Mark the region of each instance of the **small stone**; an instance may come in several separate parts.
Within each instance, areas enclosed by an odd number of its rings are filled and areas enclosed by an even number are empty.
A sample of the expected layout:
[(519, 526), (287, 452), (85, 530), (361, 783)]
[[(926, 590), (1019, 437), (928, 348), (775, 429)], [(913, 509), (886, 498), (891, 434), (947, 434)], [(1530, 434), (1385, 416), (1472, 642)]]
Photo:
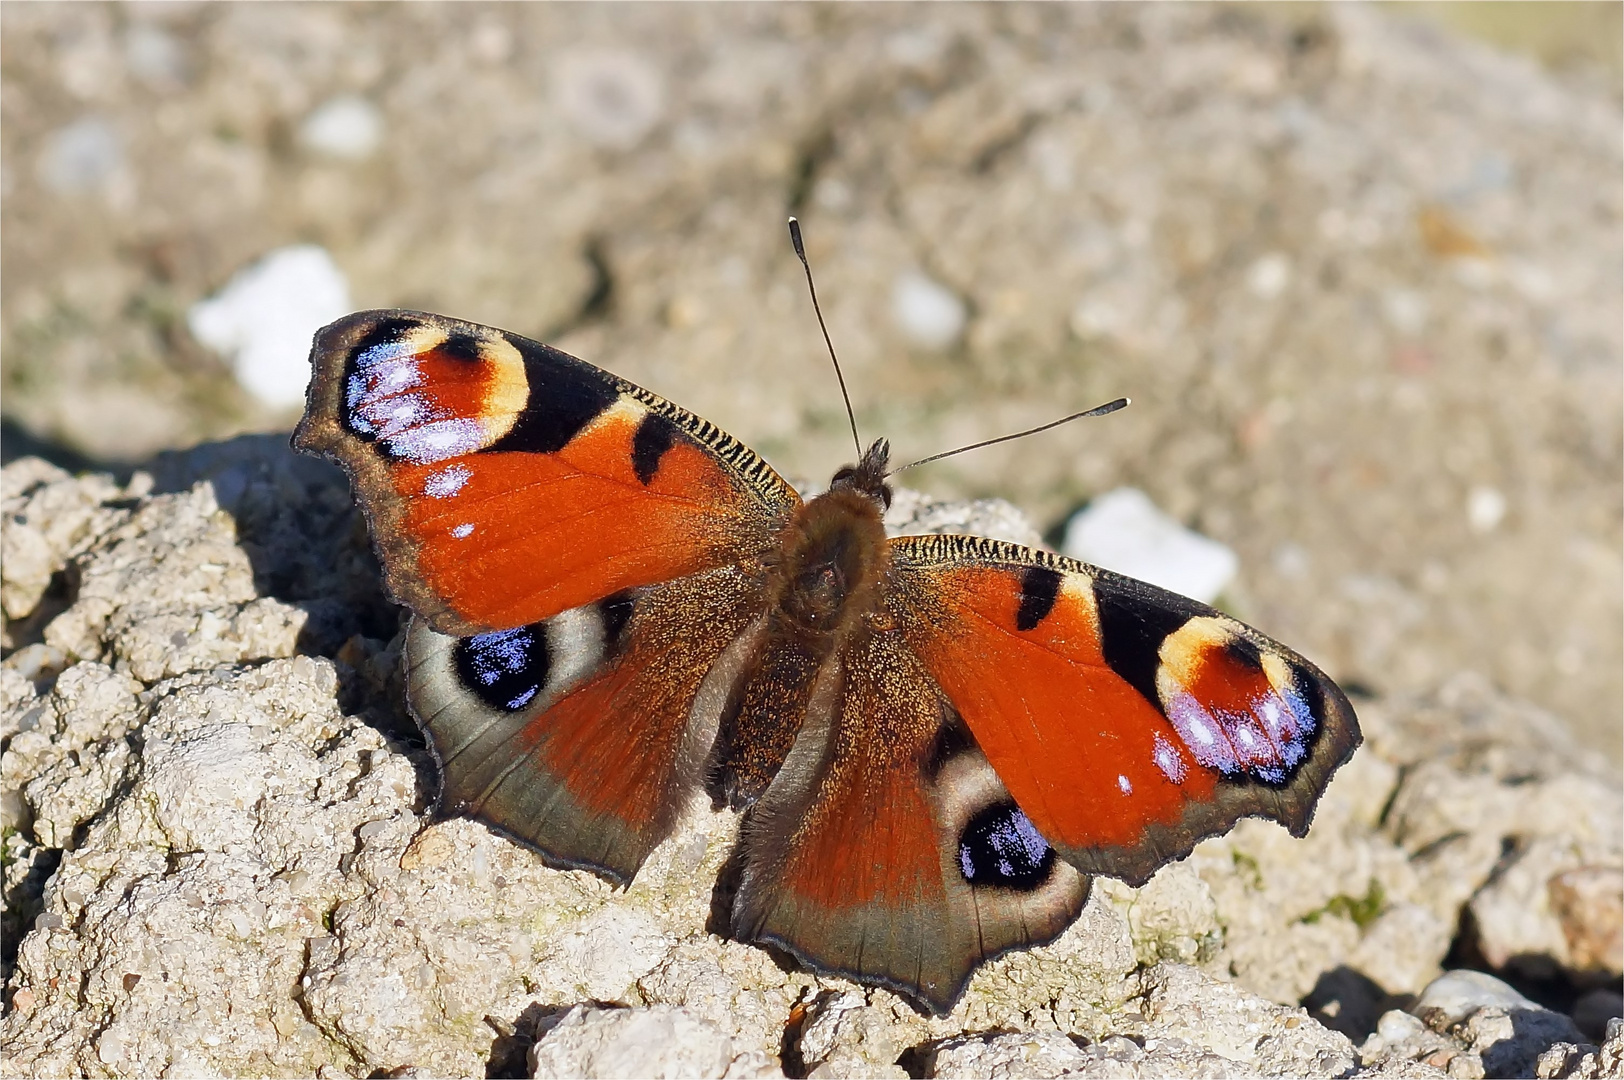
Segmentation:
[(95, 189), (111, 178), (123, 163), (124, 156), (120, 138), (106, 120), (96, 116), (86, 116), (49, 135), (38, 165), (38, 175), (47, 188), (62, 194), (77, 194)]
[(1134, 488), (1119, 488), (1098, 497), (1068, 520), (1061, 550), (1068, 556), (1131, 576), (1205, 603), (1214, 600), (1235, 575), (1239, 559), (1227, 546), (1191, 531), (1157, 508), (1146, 494)]
[(1467, 969), (1457, 969), (1445, 973), (1427, 986), (1409, 1011), (1435, 1029), (1459, 1022), (1480, 1008), (1495, 1007), (1510, 1011), (1523, 1010), (1537, 1010), (1542, 1007), (1525, 997), (1503, 981), (1485, 973)]
[(721, 1078), (726, 1074), (735, 1055), (731, 1040), (718, 1028), (689, 1014), (686, 1010), (671, 1006), (631, 1009), (608, 1009), (577, 1005), (532, 1048), (528, 1057), (532, 1076), (539, 1078), (591, 1076), (623, 1076)]
[(1547, 887), (1550, 904), (1560, 923), (1569, 948), (1569, 965), (1575, 972), (1606, 972), (1615, 978), (1624, 973), (1624, 869), (1610, 866), (1584, 866), (1557, 874), (1549, 880)]
[(892, 312), (895, 325), (912, 346), (929, 350), (946, 350), (960, 339), (968, 319), (964, 303), (952, 290), (919, 272), (910, 271), (896, 278), (892, 292)]
[(1383, 314), (1389, 326), (1400, 335), (1410, 338), (1416, 337), (1425, 329), (1429, 316), (1429, 306), (1425, 295), (1411, 289), (1394, 288), (1384, 292), (1381, 299)]
[(176, 37), (161, 27), (142, 22), (131, 26), (124, 43), (125, 60), (131, 73), (142, 83), (155, 90), (171, 90), (179, 88), (185, 81), (189, 71), (189, 64), (184, 47)]
[(1425, 1030), (1419, 1019), (1401, 1010), (1394, 1009), (1384, 1013), (1377, 1022), (1377, 1034), (1388, 1043), (1397, 1043), (1417, 1036)]
[(666, 107), (663, 81), (653, 65), (640, 56), (625, 50), (570, 52), (555, 69), (554, 96), (566, 120), (576, 132), (594, 144), (608, 149), (629, 150), (641, 142), (657, 125)]
[(347, 280), (324, 249), (315, 245), (297, 245), (276, 250), (237, 273), (217, 296), (193, 305), (188, 314), (188, 326), (197, 340), (230, 358), (238, 379), (245, 389), (268, 406), (281, 408), (302, 404), (309, 377), (308, 354), (314, 332), (351, 309)]
[(1291, 280), (1292, 267), (1290, 258), (1282, 252), (1271, 252), (1257, 259), (1247, 271), (1247, 288), (1262, 299), (1274, 299), (1282, 293)]
[(1503, 519), (1507, 510), (1507, 499), (1498, 489), (1484, 485), (1479, 485), (1470, 490), (1467, 502), (1467, 511), (1468, 521), (1473, 531), (1483, 535), (1495, 530)]
[(341, 95), (328, 100), (311, 112), (300, 125), (298, 135), (300, 144), (316, 154), (343, 161), (362, 161), (372, 156), (382, 144), (385, 124), (381, 111), (370, 101), (358, 95)]

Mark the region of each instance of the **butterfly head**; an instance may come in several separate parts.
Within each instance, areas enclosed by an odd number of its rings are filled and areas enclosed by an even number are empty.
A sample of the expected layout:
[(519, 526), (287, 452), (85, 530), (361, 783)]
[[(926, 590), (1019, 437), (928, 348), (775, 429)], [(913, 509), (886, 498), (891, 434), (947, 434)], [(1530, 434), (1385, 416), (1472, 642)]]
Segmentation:
[(889, 441), (882, 438), (874, 442), (856, 465), (843, 467), (835, 473), (830, 486), (830, 491), (841, 490), (853, 491), (874, 500), (884, 509), (889, 508), (892, 500), (892, 490), (886, 482), (889, 463)]

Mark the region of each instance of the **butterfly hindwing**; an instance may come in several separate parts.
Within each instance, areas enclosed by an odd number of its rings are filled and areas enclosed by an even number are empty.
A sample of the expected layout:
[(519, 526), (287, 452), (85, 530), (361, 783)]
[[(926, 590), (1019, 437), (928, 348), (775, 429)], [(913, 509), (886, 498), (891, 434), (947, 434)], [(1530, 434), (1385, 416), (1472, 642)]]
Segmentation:
[(540, 343), (486, 327), (419, 312), (375, 311), (351, 315), (321, 330), (314, 342), (307, 414), (294, 435), (297, 448), (334, 457), (347, 471), (370, 521), (391, 593), (443, 634), (462, 636), (529, 625), (617, 593), (761, 556), (800, 499), (759, 457), (711, 424), (628, 382)]
[(687, 798), (697, 792), (722, 710), (760, 626), (760, 591), (736, 570), (724, 567), (566, 611), (541, 623), (459, 639), (440, 634), (414, 619), (405, 644), (408, 699), (441, 764), (441, 812), (470, 814), (533, 845), (557, 865), (595, 869), (621, 884), (629, 882), (653, 847), (666, 837)]
[(1268, 816), (1303, 836), (1320, 791), (1361, 740), (1352, 708), (1334, 682), (1297, 654), (1212, 608), (1134, 580), (1047, 553), (977, 537), (931, 536), (893, 539), (889, 608), (902, 633), (963, 720), (1016, 802), (1048, 841), (1076, 868), (1141, 884), (1161, 865), (1246, 816)]
[(823, 665), (812, 682), (800, 734), (778, 774), (753, 808), (742, 831), (743, 877), (734, 903), (734, 935), (779, 946), (819, 969), (901, 989), (941, 1013), (949, 1009), (976, 966), (1007, 949), (1046, 942), (1060, 933), (1081, 911), (1088, 880), (1053, 852), (1027, 821), (899, 634), (864, 632)]

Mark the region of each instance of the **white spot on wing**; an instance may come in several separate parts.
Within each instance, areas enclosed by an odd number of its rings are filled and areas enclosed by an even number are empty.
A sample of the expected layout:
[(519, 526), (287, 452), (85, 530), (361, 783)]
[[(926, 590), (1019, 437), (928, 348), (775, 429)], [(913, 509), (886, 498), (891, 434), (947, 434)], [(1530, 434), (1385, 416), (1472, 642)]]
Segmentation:
[(448, 498), (458, 493), (472, 476), (472, 470), (465, 465), (459, 463), (448, 466), (444, 469), (429, 476), (424, 482), (424, 493), (430, 497), (441, 498)]
[(486, 440), (485, 428), (474, 419), (451, 419), (429, 423), (395, 435), (387, 440), (391, 453), (419, 464), (430, 464), (480, 449)]
[(397, 393), (420, 384), (423, 379), (420, 367), (414, 363), (408, 364), (390, 364), (375, 380), (375, 390), (382, 393)]
[(1171, 695), (1166, 705), (1166, 715), (1199, 764), (1228, 773), (1234, 772), (1239, 766), (1234, 748), (1223, 735), (1214, 717), (1188, 692), (1180, 691)]
[(1117, 781), (1118, 786), (1123, 795), (1131, 795), (1133, 790), (1131, 782), (1125, 774), (1119, 774)]
[(356, 366), (363, 370), (368, 370), (380, 364), (414, 354), (418, 350), (418, 346), (409, 340), (381, 343), (368, 348), (356, 357)]
[(462, 523), (449, 530), (452, 537), (459, 539), (467, 538), (474, 530), (474, 526), (470, 523)]
[(1153, 762), (1169, 781), (1176, 784), (1183, 783), (1188, 773), (1187, 766), (1179, 752), (1172, 744), (1158, 733), (1154, 738)]

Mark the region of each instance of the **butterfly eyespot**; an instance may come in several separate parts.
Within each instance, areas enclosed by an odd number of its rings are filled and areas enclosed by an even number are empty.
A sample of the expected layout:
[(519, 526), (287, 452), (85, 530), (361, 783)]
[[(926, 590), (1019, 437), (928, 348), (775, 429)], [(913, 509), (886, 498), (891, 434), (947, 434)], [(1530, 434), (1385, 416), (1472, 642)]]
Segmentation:
[(535, 625), (478, 635), (458, 640), (453, 651), (454, 664), (461, 683), (491, 708), (504, 711), (516, 711), (525, 707), (546, 684), (550, 666), (550, 652), (542, 625)]
[(1055, 860), (1055, 852), (1024, 813), (1012, 802), (1000, 802), (985, 808), (974, 815), (961, 834), (959, 842), (959, 868), (965, 880), (975, 886), (993, 886), (1023, 891), (1035, 890), (1047, 880)]

